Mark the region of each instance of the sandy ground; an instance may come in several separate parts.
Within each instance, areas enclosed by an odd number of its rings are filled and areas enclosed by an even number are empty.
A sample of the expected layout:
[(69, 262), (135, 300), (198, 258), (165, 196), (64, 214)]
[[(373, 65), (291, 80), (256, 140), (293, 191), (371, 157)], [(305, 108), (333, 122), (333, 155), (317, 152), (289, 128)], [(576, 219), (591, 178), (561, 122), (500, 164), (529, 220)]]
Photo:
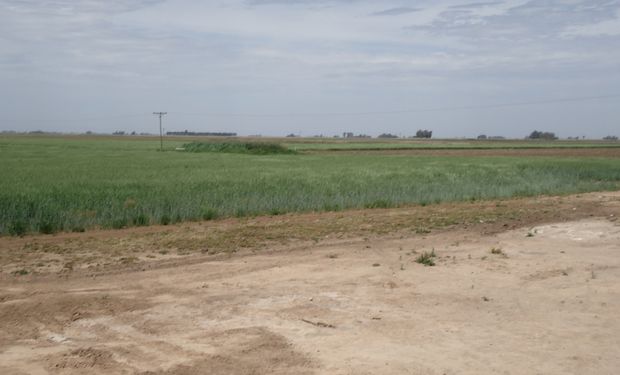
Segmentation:
[[(276, 251), (248, 252), (159, 268), (93, 275), (81, 273), (23, 280), (6, 278), (0, 281), (0, 374), (503, 374), (616, 374), (620, 372), (620, 225), (614, 220), (620, 212), (619, 193), (604, 193), (609, 198), (607, 216), (512, 229), (488, 235), (464, 228), (424, 235), (388, 236), (327, 241), (317, 244), (292, 244)], [(414, 261), (422, 252), (435, 250), (435, 267), (426, 267)]]

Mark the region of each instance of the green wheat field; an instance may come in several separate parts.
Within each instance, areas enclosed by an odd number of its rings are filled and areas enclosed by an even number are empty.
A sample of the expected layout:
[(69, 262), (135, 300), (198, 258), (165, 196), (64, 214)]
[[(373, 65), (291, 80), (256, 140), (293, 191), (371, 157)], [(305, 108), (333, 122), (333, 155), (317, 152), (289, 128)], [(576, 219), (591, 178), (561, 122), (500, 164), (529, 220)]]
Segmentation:
[(142, 137), (16, 136), (0, 136), (0, 235), (19, 235), (35, 232), (83, 231), (96, 228), (116, 228), (257, 215), (275, 215), (292, 212), (330, 211), (354, 208), (380, 208), (547, 194), (563, 194), (620, 189), (620, 159), (596, 157), (512, 157), (393, 155), (378, 153), (321, 153), (322, 149), (462, 148), (620, 147), (619, 143), (558, 142), (540, 143), (524, 142), (431, 141), (319, 142), (312, 140), (282, 140), (280, 145), (269, 145), (267, 152), (253, 146), (240, 146), (232, 141), (209, 141), (207, 145), (177, 138), (166, 140), (164, 151), (159, 151), (159, 139)]

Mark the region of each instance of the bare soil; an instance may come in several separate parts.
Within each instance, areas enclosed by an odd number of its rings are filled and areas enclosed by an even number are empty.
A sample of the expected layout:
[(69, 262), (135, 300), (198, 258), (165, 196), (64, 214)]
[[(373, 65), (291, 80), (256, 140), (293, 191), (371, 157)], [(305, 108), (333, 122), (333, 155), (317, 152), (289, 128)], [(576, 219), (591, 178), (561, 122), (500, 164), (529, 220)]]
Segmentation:
[[(620, 367), (620, 235), (620, 191), (565, 197), (538, 198), (321, 214), (294, 215), (116, 231), (0, 239), (0, 374), (502, 374), (617, 374)], [(435, 250), (435, 266), (427, 267), (415, 261), (422, 253)]]
[(345, 149), (335, 150), (317, 150), (305, 151), (309, 153), (328, 154), (332, 155), (355, 154), (390, 155), (397, 155), (410, 156), (414, 155), (423, 156), (440, 156), (471, 157), (475, 156), (482, 157), (495, 157), (499, 156), (508, 157), (588, 157), (615, 158), (620, 158), (620, 147), (580, 148), (556, 148), (551, 147), (547, 148), (516, 148), (512, 149), (508, 148), (470, 149), (434, 149), (430, 148), (424, 149), (415, 148), (405, 149), (365, 149), (349, 150)]

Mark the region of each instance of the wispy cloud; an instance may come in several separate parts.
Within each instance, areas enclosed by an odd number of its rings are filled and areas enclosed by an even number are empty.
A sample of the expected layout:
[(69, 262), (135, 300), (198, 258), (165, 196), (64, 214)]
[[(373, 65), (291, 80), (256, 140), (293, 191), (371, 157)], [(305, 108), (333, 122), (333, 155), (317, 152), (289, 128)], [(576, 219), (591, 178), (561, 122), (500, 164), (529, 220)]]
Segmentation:
[(397, 8), (392, 8), (376, 12), (370, 14), (373, 16), (395, 16), (412, 13), (418, 12), (422, 10), (423, 9), (418, 8), (404, 7), (395, 7)]

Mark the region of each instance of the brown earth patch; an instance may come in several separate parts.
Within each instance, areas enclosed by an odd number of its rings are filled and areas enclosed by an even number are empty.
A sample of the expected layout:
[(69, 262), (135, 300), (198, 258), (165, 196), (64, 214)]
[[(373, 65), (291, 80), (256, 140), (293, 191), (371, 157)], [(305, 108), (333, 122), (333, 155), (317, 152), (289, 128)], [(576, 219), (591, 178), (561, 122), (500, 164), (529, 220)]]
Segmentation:
[(373, 155), (391, 155), (414, 156), (442, 156), (465, 157), (494, 157), (498, 156), (507, 157), (589, 157), (612, 158), (620, 158), (620, 146), (616, 147), (573, 148), (555, 148), (551, 147), (547, 148), (513, 148), (467, 149), (417, 149), (413, 148), (407, 149), (362, 149), (352, 150), (348, 149), (332, 150), (319, 150), (305, 151), (308, 153), (339, 155), (349, 154), (358, 155), (364, 154)]

